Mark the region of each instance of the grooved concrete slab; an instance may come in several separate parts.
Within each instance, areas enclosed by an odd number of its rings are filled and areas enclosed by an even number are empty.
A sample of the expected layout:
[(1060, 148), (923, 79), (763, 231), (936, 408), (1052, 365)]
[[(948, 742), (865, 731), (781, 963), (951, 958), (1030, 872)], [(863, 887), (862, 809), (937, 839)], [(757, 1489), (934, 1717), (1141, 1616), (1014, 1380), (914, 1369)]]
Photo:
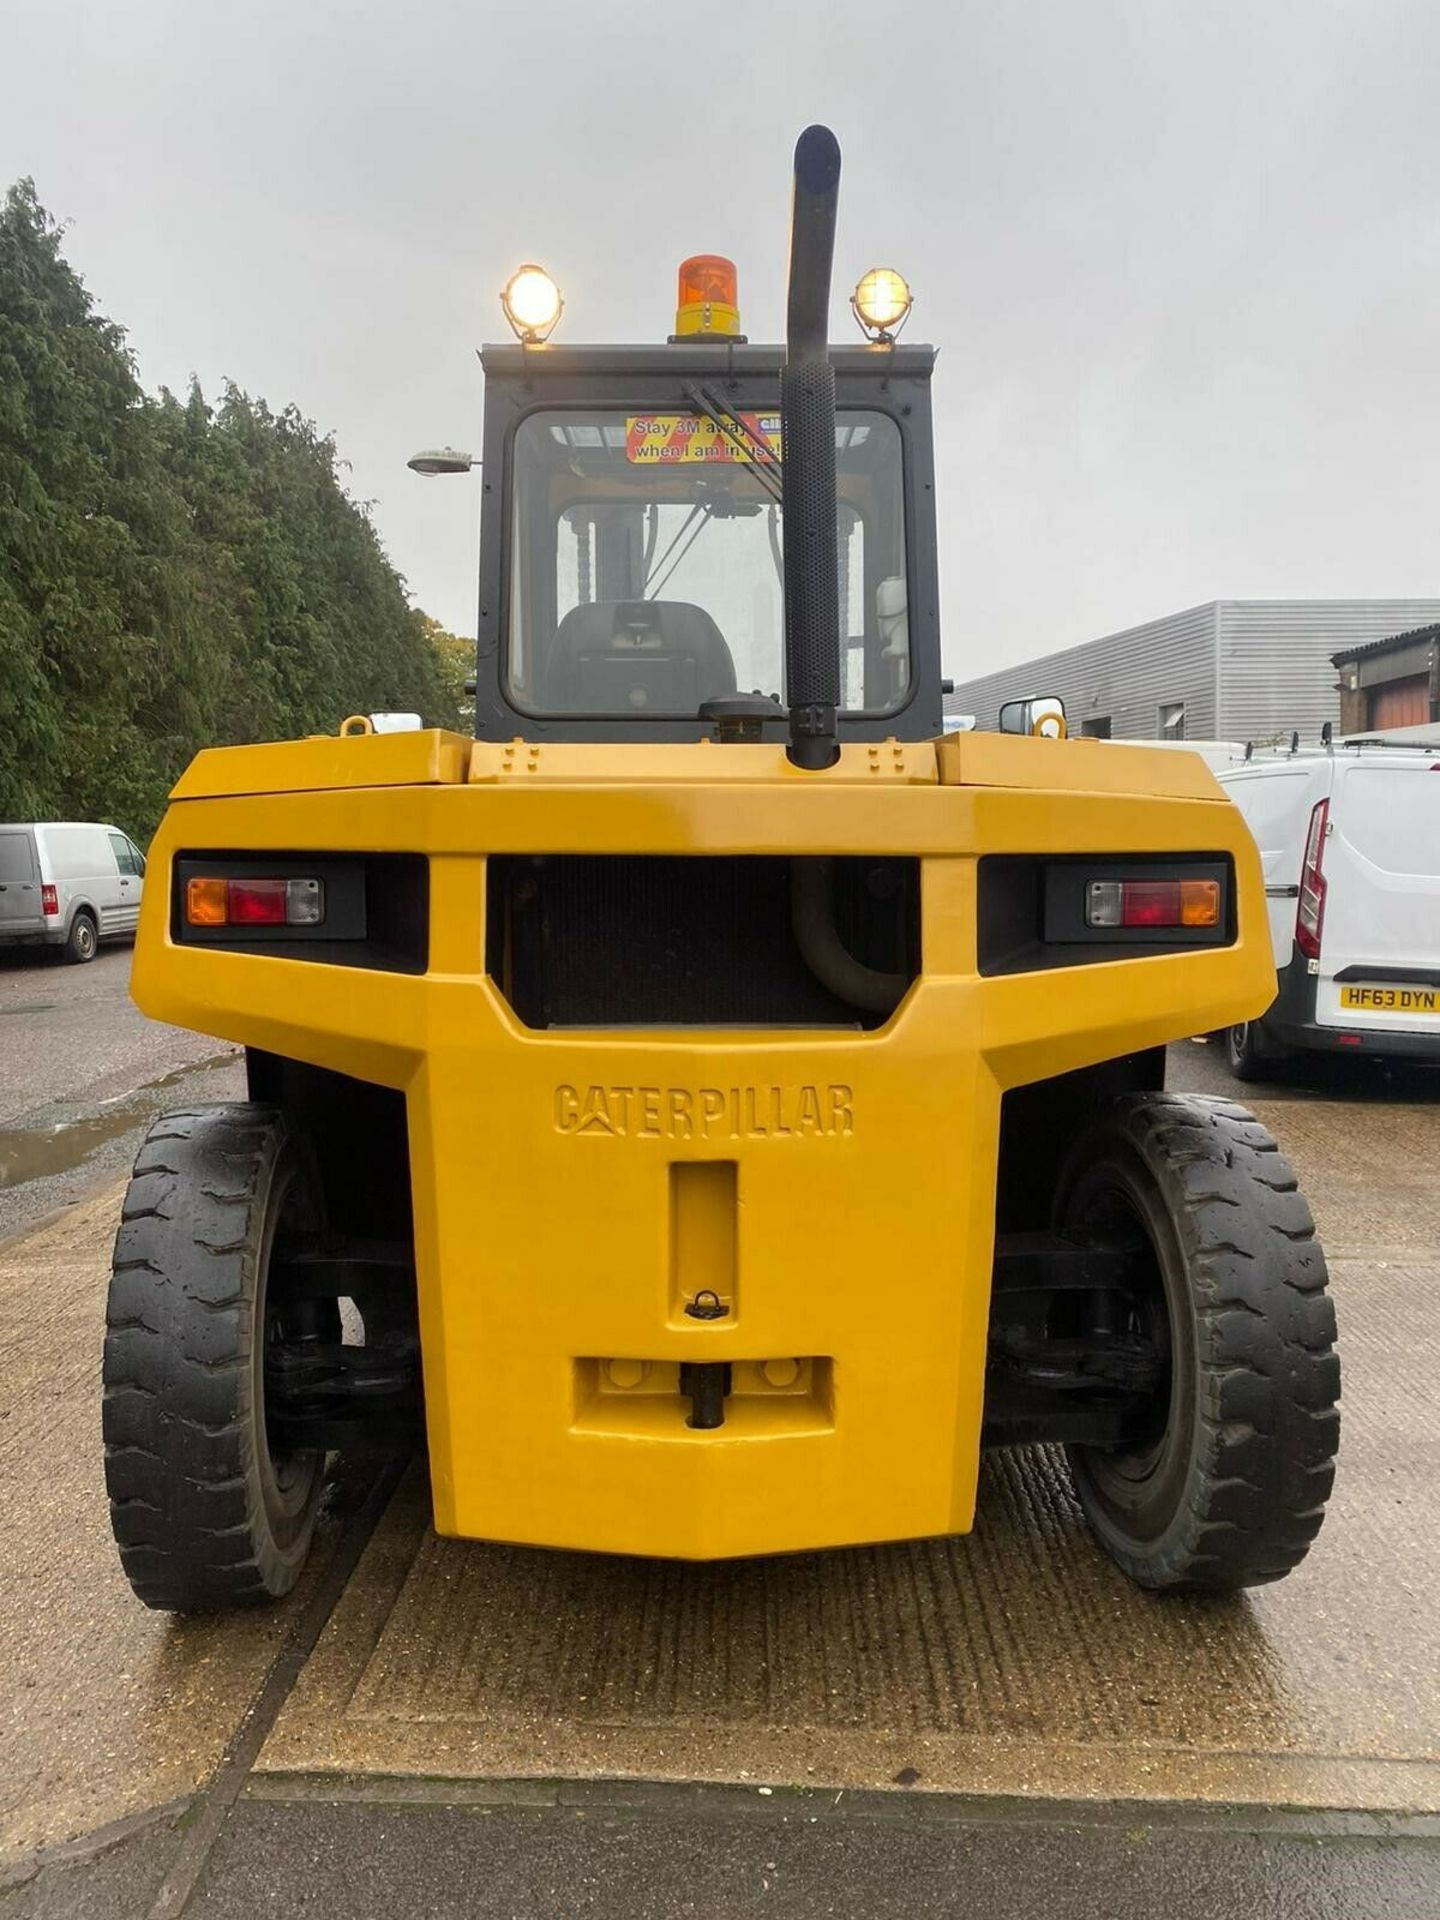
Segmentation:
[(100, 1370), (106, 1283), (122, 1193), (120, 1183), (26, 1238), (0, 1247), (0, 1509), (4, 1541), (0, 1576), (0, 1860), (188, 1795), (205, 1781), (264, 1679), (306, 1591), (323, 1570), (336, 1529), (327, 1521), (303, 1591), (280, 1608), (229, 1618), (179, 1620), (143, 1608), (125, 1582), (110, 1530), (100, 1440)]
[(1157, 1599), (1134, 1590), (1089, 1543), (1059, 1456), (1042, 1450), (993, 1456), (984, 1475), (978, 1530), (970, 1538), (702, 1567), (441, 1541), (429, 1531), (427, 1490), (417, 1474), (398, 1496), (261, 1756), (261, 1771), (475, 1776), (615, 1775), (876, 1786), (913, 1772), (920, 1786), (974, 1792), (1190, 1798), (1378, 1808), (1440, 1809), (1440, 1423), (1433, 1386), (1440, 1349), (1435, 1310), (1440, 1268), (1340, 1262), (1335, 1277), (1347, 1372), (1341, 1473), (1332, 1514), (1308, 1563), (1286, 1583), (1232, 1600)]

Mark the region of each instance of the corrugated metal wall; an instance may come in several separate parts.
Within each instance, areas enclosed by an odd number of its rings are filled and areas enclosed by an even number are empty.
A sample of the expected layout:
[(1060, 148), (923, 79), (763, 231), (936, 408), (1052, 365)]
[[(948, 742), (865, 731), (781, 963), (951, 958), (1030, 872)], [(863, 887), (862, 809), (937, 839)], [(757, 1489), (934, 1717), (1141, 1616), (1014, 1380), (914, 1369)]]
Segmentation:
[(1316, 740), (1326, 719), (1338, 725), (1340, 713), (1336, 671), (1329, 657), (1338, 651), (1401, 633), (1440, 618), (1440, 601), (1425, 599), (1317, 601), (1226, 601), (1220, 603), (1220, 687), (1217, 737), (1244, 741), (1299, 730), (1303, 742)]
[(958, 684), (945, 701), (946, 713), (974, 714), (981, 728), (995, 728), (1000, 702), (1036, 693), (1060, 694), (1074, 730), (1107, 715), (1115, 738), (1160, 738), (1159, 707), (1184, 701), (1186, 738), (1261, 739), (1299, 729), (1303, 740), (1317, 740), (1323, 721), (1340, 719), (1332, 653), (1440, 620), (1440, 599), (1387, 600), (1215, 601)]
[(1183, 701), (1186, 707), (1185, 730), (1189, 738), (1215, 738), (1215, 606), (1213, 602), (962, 683), (944, 700), (947, 713), (974, 713), (981, 729), (995, 728), (1000, 702), (1033, 694), (1057, 694), (1064, 699), (1072, 730), (1079, 733), (1086, 722), (1108, 715), (1113, 738), (1153, 738), (1159, 734), (1159, 706)]

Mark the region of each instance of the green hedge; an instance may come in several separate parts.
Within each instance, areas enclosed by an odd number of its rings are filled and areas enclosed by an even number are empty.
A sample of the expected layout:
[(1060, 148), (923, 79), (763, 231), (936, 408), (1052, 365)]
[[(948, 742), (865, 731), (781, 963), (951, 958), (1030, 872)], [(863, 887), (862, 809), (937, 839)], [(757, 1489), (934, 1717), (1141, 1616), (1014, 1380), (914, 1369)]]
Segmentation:
[(454, 642), (412, 606), (364, 508), (349, 497), (339, 477), (334, 443), (290, 406), (277, 414), (233, 385), (213, 408), (194, 385), (187, 399), (142, 391), (122, 329), (101, 315), (61, 251), (62, 234), (25, 180), (11, 189), (0, 214), (0, 819), (98, 818), (115, 820), (143, 842), (157, 823), (168, 788), (198, 748), (332, 731), (347, 713), (382, 708), (414, 709), (436, 724), (457, 725)]

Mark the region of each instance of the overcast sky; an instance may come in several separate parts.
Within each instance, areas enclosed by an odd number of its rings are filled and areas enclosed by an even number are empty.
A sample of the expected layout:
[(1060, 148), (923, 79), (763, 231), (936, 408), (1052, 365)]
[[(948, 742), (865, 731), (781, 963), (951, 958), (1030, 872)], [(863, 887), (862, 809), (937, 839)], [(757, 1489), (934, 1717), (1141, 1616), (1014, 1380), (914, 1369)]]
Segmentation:
[(917, 292), (911, 336), (936, 341), (940, 532), (947, 666), (962, 676), (1215, 597), (1435, 594), (1440, 588), (1440, 113), (1440, 7), (1435, 0), (882, 0), (619, 0), (499, 6), (480, 0), (0, 0), (0, 183), (31, 173), (101, 309), (126, 326), (147, 386), (232, 379), (278, 406), (291, 400), (333, 434), (416, 601), (456, 630), (474, 634), (478, 490), (472, 478), (421, 482), (403, 464), (417, 446), (478, 444), (481, 382), (473, 345), (505, 334), (496, 293), (516, 264), (541, 260), (565, 289), (565, 339), (662, 339), (672, 325), (675, 265), (687, 252), (720, 251), (738, 260), (743, 320), (752, 339), (779, 335), (792, 140), (814, 118), (834, 126), (845, 153), (832, 338), (849, 338), (848, 289), (869, 264), (897, 265)]

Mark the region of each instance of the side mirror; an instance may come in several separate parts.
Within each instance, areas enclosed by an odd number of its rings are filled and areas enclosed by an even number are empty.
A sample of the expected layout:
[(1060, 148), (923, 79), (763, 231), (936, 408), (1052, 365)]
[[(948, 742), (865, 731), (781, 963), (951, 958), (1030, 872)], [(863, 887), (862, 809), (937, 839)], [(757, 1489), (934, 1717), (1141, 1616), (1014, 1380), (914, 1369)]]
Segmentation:
[(998, 724), (1000, 732), (1058, 739), (1066, 738), (1068, 731), (1063, 700), (1056, 696), (1035, 696), (1025, 699), (1005, 702), (999, 710)]

